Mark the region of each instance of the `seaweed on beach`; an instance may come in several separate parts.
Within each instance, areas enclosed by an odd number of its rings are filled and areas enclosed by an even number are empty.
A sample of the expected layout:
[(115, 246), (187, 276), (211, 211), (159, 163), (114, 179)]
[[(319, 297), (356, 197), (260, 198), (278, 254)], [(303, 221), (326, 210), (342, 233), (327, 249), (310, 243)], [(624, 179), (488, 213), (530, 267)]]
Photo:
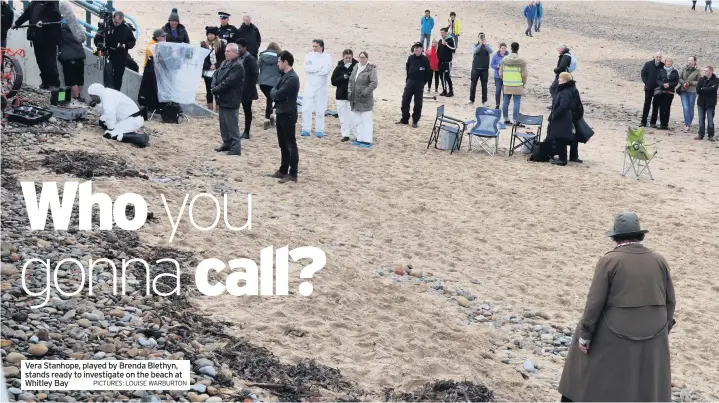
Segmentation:
[(461, 382), (450, 380), (438, 380), (426, 384), (421, 388), (416, 391), (395, 394), (388, 392), (386, 397), (387, 401), (421, 402), (426, 401), (449, 402), (494, 402), (495, 400), (493, 392), (483, 385), (478, 385), (466, 380)]
[(117, 156), (111, 156), (100, 154), (95, 154), (82, 151), (61, 151), (54, 150), (45, 152), (48, 154), (43, 161), (43, 166), (49, 168), (58, 174), (69, 174), (73, 176), (85, 179), (92, 179), (96, 177), (137, 177), (148, 180), (148, 176), (129, 166), (128, 162)]

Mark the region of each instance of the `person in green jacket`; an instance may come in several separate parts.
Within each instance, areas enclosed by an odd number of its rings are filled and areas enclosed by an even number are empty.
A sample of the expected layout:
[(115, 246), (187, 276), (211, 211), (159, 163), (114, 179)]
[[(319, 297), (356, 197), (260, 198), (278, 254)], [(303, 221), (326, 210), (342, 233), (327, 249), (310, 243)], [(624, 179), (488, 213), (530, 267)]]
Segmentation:
[(685, 133), (691, 131), (691, 126), (694, 116), (695, 106), (697, 95), (697, 83), (701, 75), (700, 71), (696, 68), (696, 56), (689, 57), (687, 65), (681, 69), (679, 76), (679, 91), (683, 110), (683, 114), (685, 126), (683, 130)]

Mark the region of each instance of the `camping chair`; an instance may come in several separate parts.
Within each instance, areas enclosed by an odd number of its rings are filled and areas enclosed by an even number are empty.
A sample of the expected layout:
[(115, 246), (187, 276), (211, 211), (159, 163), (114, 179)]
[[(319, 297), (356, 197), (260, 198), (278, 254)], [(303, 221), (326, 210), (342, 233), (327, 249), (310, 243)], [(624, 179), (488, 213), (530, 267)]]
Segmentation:
[(428, 143), (427, 150), (434, 141), (434, 147), (438, 149), (437, 144), (440, 134), (443, 130), (455, 135), (455, 139), (451, 147), (450, 155), (456, 150), (460, 150), (462, 139), (468, 125), (474, 122), (474, 120), (463, 120), (447, 116), (444, 113), (444, 105), (437, 107), (436, 117), (432, 131)]
[[(629, 127), (628, 130), (625, 148), (622, 175), (625, 176), (631, 168), (634, 172), (637, 179), (646, 171), (652, 180), (654, 180), (648, 164), (653, 160), (656, 155), (656, 151), (652, 151), (647, 147), (651, 144), (645, 144), (644, 133), (644, 128), (640, 127), (636, 129)], [(627, 165), (627, 159), (629, 162)]]
[[(531, 150), (533, 143), (541, 141), (541, 134), (544, 115), (530, 116), (524, 115), (520, 113), (517, 120), (513, 124), (511, 132), (510, 146), (508, 155), (512, 156), (515, 150), (523, 147), (527, 147)], [(537, 126), (536, 133), (530, 131), (532, 126)], [(521, 129), (523, 124), (525, 128)]]
[[(476, 126), (469, 131), (469, 151), (472, 151), (472, 138), (476, 136), (479, 138), (481, 148), (485, 150), (490, 155), (494, 155), (498, 152), (499, 126), (501, 118), (501, 114), (500, 110), (482, 107), (478, 107), (475, 112), (476, 120)], [(493, 150), (489, 142), (494, 140), (494, 147)]]

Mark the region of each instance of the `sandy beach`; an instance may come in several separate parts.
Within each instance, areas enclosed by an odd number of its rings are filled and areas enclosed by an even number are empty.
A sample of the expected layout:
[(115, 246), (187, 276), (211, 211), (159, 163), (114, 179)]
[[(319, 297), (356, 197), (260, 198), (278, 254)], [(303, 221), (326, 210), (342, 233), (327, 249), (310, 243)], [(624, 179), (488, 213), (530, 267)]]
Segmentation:
[[(669, 263), (677, 295), (676, 325), (670, 336), (673, 384), (701, 400), (719, 400), (719, 376), (716, 314), (719, 310), (717, 202), (719, 195), (719, 149), (714, 143), (692, 140), (696, 133), (683, 133), (681, 101), (674, 98), (669, 132), (647, 129), (647, 138), (659, 152), (650, 166), (656, 180), (620, 176), (627, 126), (638, 126), (643, 97), (639, 71), (658, 49), (682, 67), (689, 55), (697, 55), (700, 66), (719, 66), (719, 14), (689, 11), (691, 6), (644, 2), (546, 2), (543, 29), (532, 38), (524, 36), (523, 2), (150, 2), (116, 1), (116, 7), (137, 18), (142, 33), (132, 56), (139, 61), (153, 30), (162, 26), (175, 6), (193, 44), (204, 39), (204, 26), (217, 24), (217, 10), (232, 13), (231, 23), (239, 26), (243, 12), (249, 14), (262, 33), (262, 51), (271, 40), (295, 54), (297, 71), (304, 83), (301, 59), (310, 50), (312, 39), (321, 37), (336, 64), (344, 48), (368, 52), (370, 61), (378, 66), (380, 84), (375, 94), (374, 143), (369, 151), (340, 142), (338, 119), (327, 118), (326, 138), (299, 138), (299, 184), (280, 184), (265, 175), (275, 172), (280, 158), (275, 131), (262, 129), (263, 96), (254, 105), (253, 131), (239, 158), (216, 154), (220, 133), (215, 119), (197, 118), (177, 126), (150, 121), (151, 147), (140, 149), (101, 138), (96, 129), (85, 125), (72, 139), (61, 138), (50, 141), (51, 149), (93, 151), (123, 159), (152, 178), (94, 178), (93, 189), (114, 196), (131, 191), (144, 196), (158, 220), (138, 231), (143, 243), (189, 251), (202, 258), (251, 258), (258, 262), (262, 248), (315, 246), (327, 253), (327, 265), (314, 275), (312, 297), (298, 295), (300, 264), (290, 264), (290, 297), (196, 297), (193, 308), (217, 320), (233, 322), (232, 332), (272, 351), (284, 362), (295, 363), (309, 357), (338, 370), (365, 390), (411, 390), (435, 379), (469, 380), (487, 385), (501, 401), (557, 401), (563, 354), (545, 352), (531, 341), (532, 328), (573, 329), (580, 318), (596, 261), (614, 245), (603, 236), (618, 211), (636, 210), (649, 232), (645, 244), (664, 255)], [(559, 44), (566, 44), (580, 57), (575, 77), (595, 138), (578, 150), (584, 163), (562, 167), (531, 163), (520, 152), (508, 158), (509, 130), (501, 132), (499, 156), (465, 149), (454, 153), (426, 148), (436, 108), (444, 103), (448, 115), (470, 119), (474, 108), (468, 102), (471, 44), (482, 31), (496, 51), (500, 42), (520, 42), (520, 55), (528, 62), (529, 78), (521, 112), (548, 116), (549, 92)], [(443, 25), (451, 11), (457, 12), (463, 31), (454, 64), (455, 97), (426, 100), (418, 129), (397, 125), (408, 49), (419, 37), (418, 20), (426, 8)], [(243, 223), (247, 213), (246, 194), (252, 193), (252, 230), (238, 233), (219, 228), (209, 233), (194, 230), (185, 218), (169, 245), (171, 227), (160, 198), (162, 193), (176, 212), (183, 197), (203, 192), (230, 195), (230, 215)], [(195, 221), (209, 225), (216, 214), (207, 199), (195, 205)], [(16, 175), (20, 179), (70, 180), (43, 168)], [(473, 297), (466, 308), (455, 299), (457, 289)], [(397, 266), (414, 268), (412, 276), (394, 274)], [(528, 359), (538, 367), (528, 375), (521, 364)], [(479, 311), (493, 316), (485, 322), (471, 319)], [(204, 86), (198, 86), (198, 104), (204, 104)], [(330, 86), (330, 109), (334, 109), (334, 88)], [(490, 105), (495, 87), (489, 82)]]

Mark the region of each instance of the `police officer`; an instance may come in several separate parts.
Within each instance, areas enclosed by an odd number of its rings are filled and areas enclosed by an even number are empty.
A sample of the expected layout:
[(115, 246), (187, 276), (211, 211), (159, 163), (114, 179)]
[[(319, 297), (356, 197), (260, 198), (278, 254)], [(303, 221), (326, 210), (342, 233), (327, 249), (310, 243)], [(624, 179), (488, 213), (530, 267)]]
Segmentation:
[(423, 90), (426, 83), (430, 81), (432, 73), (429, 60), (423, 53), (423, 45), (417, 41), (412, 47), (412, 55), (409, 56), (406, 63), (406, 82), (402, 98), (402, 104), (401, 108), (402, 114), (402, 119), (395, 124), (409, 124), (410, 113), (409, 108), (412, 98), (414, 98), (414, 105), (412, 117), (413, 122), (411, 127), (417, 128), (421, 115), (423, 100)]
[(107, 27), (107, 32), (103, 35), (96, 35), (94, 41), (96, 46), (102, 42), (104, 36), (105, 43), (112, 68), (112, 76), (109, 84), (116, 90), (120, 91), (125, 70), (126, 65), (128, 61), (128, 50), (134, 48), (136, 41), (133, 34), (133, 30), (124, 20), (124, 13), (120, 11), (115, 11), (112, 20), (112, 24)]
[(238, 29), (233, 25), (229, 24), (229, 20), (230, 14), (221, 11), (218, 14), (220, 21), (219, 32), (217, 36), (221, 39), (223, 39), (228, 43), (235, 42), (238, 38)]

